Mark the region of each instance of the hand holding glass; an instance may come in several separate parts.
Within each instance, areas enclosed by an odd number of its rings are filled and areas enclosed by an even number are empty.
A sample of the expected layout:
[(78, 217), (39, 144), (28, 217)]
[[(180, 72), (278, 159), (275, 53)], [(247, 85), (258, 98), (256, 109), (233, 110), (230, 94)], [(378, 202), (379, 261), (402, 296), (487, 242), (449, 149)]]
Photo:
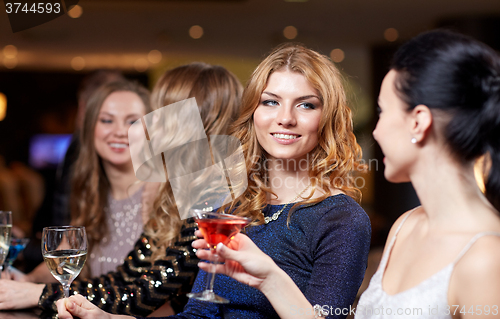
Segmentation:
[(62, 284), (66, 298), (69, 297), (69, 289), (72, 282), (78, 275), (81, 271), (86, 260), (87, 250), (87, 238), (85, 228), (81, 227), (62, 226), (60, 227), (47, 227), (43, 229), (42, 246), (42, 253), (46, 264), (54, 277)]
[(214, 254), (215, 260), (212, 264), (210, 275), (210, 278), (204, 291), (199, 293), (190, 293), (186, 295), (190, 298), (217, 303), (228, 303), (229, 300), (216, 295), (213, 291), (215, 276), (215, 269), (218, 256), (215, 252), (217, 244), (222, 243), (226, 246), (236, 234), (240, 232), (241, 228), (247, 225), (251, 220), (248, 218), (226, 214), (222, 214), (210, 212), (206, 212), (201, 210), (193, 210), (193, 214), (195, 218), (199, 228), (208, 244), (212, 253)]

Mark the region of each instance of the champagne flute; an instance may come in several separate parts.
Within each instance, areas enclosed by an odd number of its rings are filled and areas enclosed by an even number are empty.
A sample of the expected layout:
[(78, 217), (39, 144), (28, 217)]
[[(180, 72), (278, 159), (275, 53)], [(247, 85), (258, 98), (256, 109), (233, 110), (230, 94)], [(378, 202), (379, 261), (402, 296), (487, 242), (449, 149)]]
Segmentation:
[(12, 212), (8, 211), (0, 211), (0, 272), (3, 271), (3, 265), (9, 251), (11, 240), (12, 218)]
[(86, 260), (87, 250), (87, 239), (85, 227), (58, 226), (56, 227), (46, 227), (43, 229), (42, 242), (42, 254), (46, 264), (52, 274), (63, 286), (65, 297), (69, 297), (70, 284), (78, 275), (82, 269)]
[(202, 292), (198, 293), (190, 293), (186, 295), (190, 298), (217, 303), (229, 303), (229, 300), (219, 296), (214, 293), (213, 289), (215, 277), (215, 270), (218, 257), (216, 253), (216, 248), (217, 244), (222, 243), (227, 246), (235, 235), (240, 232), (241, 228), (247, 225), (251, 220), (250, 218), (204, 211), (200, 210), (191, 210), (195, 218), (199, 228), (208, 244), (211, 251), (214, 254), (215, 260), (212, 264), (210, 274), (210, 278), (207, 283), (206, 289)]

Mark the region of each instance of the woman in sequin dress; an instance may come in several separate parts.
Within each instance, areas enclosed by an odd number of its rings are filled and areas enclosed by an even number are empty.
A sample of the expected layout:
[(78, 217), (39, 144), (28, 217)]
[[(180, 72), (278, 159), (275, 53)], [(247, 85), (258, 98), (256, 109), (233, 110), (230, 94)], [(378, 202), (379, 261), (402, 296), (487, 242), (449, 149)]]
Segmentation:
[[(248, 176), (248, 190), (226, 210), (253, 219), (252, 225), (245, 230), (247, 235), (287, 274), (311, 302), (334, 307), (348, 307), (353, 301), (364, 276), (370, 240), (370, 223), (366, 214), (353, 198), (359, 198), (359, 192), (352, 183), (352, 173), (357, 167), (362, 154), (352, 130), (351, 112), (347, 105), (340, 74), (328, 58), (301, 46), (288, 44), (279, 47), (258, 66), (251, 77), (243, 94), (242, 113), (233, 128), (233, 134), (242, 141)], [(232, 318), (239, 319), (280, 318), (262, 292), (224, 276), (217, 276), (214, 291), (220, 296), (230, 300), (229, 304), (222, 305), (190, 299), (183, 312), (171, 318)], [(72, 317), (66, 310), (65, 305), (77, 316), (84, 318), (110, 316), (88, 303), (79, 296), (73, 296), (67, 302), (59, 301), (59, 318)], [(204, 290), (207, 280), (207, 272), (200, 270), (193, 287), (193, 292)], [(292, 307), (288, 311), (301, 311)]]
[[(402, 215), (392, 227), (380, 265), (356, 308), (333, 308), (320, 306), (313, 311), (313, 301), (303, 295), (290, 278), (282, 271), (245, 236), (240, 234), (231, 243), (235, 251), (221, 245), (218, 249), (219, 256), (226, 257), (224, 266), (220, 265), (218, 270), (263, 291), (283, 319), (298, 318), (290, 309), (296, 307), (304, 310), (301, 318), (315, 318), (343, 313), (352, 314), (361, 319), (376, 318), (448, 319), (455, 318), (498, 318), (500, 314), (500, 149), (500, 56), (489, 47), (473, 39), (459, 34), (438, 30), (417, 36), (401, 47), (396, 54), (390, 71), (383, 81), (379, 97), (380, 117), (373, 135), (384, 152), (385, 176), (389, 181), (398, 183), (411, 181), (418, 195), (422, 205)], [(485, 154), (488, 165), (483, 194), (477, 185), (474, 172), (474, 161)], [(200, 240), (193, 245), (202, 248), (206, 243)], [(207, 264), (202, 264), (201, 269), (207, 269)], [(204, 252), (199, 258), (208, 258)]]
[[(123, 263), (114, 270), (103, 275), (86, 279), (78, 278), (71, 284), (71, 294), (77, 293), (85, 296), (100, 308), (113, 313), (147, 316), (163, 305), (163, 314), (172, 311), (170, 305), (176, 312), (181, 311), (186, 302), (185, 294), (190, 291), (198, 269), (197, 265), (198, 261), (191, 243), (195, 238), (196, 223), (191, 219), (181, 221), (168, 182), (160, 186), (159, 191), (154, 193), (156, 198), (144, 230)], [(201, 63), (190, 63), (167, 71), (157, 82), (151, 96), (151, 103), (154, 109), (192, 97), (196, 99), (207, 135), (226, 135), (229, 125), (234, 122), (239, 112), (243, 88), (237, 78), (225, 68)], [(34, 307), (38, 304), (47, 312), (55, 310), (55, 302), (64, 296), (61, 285), (57, 283), (44, 285), (24, 282), (0, 281), (0, 296), (0, 309), (14, 309)]]

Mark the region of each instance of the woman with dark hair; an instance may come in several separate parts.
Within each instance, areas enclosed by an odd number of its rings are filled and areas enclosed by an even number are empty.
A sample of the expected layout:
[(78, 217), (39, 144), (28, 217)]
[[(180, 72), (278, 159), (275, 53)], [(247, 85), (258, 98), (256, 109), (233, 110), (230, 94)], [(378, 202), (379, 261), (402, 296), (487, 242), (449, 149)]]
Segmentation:
[[(196, 223), (191, 219), (182, 221), (179, 216), (170, 185), (167, 180), (153, 195), (155, 199), (152, 207), (146, 209), (148, 219), (142, 233), (123, 263), (112, 271), (102, 275), (84, 279), (78, 277), (71, 285), (70, 294), (81, 294), (98, 307), (113, 313), (146, 316), (161, 307), (161, 313), (171, 313), (180, 311), (186, 302), (185, 294), (190, 291), (198, 269), (198, 260), (191, 245), (193, 240)], [(238, 116), (243, 88), (237, 78), (225, 68), (201, 63), (192, 63), (166, 71), (156, 84), (151, 95), (151, 103), (154, 109), (193, 97), (196, 99), (207, 135), (226, 135), (230, 125)], [(44, 285), (31, 283), (0, 280), (0, 309), (14, 309), (34, 307), (38, 304), (46, 311), (55, 310), (55, 302), (64, 296), (61, 285), (57, 283)], [(182, 134), (177, 134), (174, 138), (178, 141), (183, 138)]]
[[(370, 226), (368, 216), (355, 201), (361, 195), (352, 182), (352, 174), (359, 166), (361, 150), (353, 133), (351, 113), (347, 103), (340, 73), (326, 56), (298, 45), (287, 44), (277, 48), (261, 62), (250, 78), (242, 98), (242, 110), (232, 129), (233, 135), (242, 142), (249, 187), (224, 210), (234, 214), (251, 218), (252, 224), (244, 231), (263, 251), (267, 253), (313, 303), (347, 307), (353, 302), (364, 275), (370, 241)], [(215, 293), (231, 301), (224, 305), (190, 299), (183, 312), (172, 318), (233, 318), (238, 319), (279, 318), (262, 293), (225, 276), (215, 279)], [(82, 296), (74, 296), (65, 301), (58, 301), (59, 318), (71, 317), (71, 313), (82, 318), (105, 318), (110, 315), (88, 303)], [(208, 279), (207, 272), (199, 271), (191, 292), (199, 292), (204, 289)], [(293, 312), (301, 309), (287, 308)]]
[[(435, 31), (420, 35), (402, 46), (396, 54), (390, 71), (383, 81), (379, 97), (380, 117), (373, 134), (385, 155), (385, 176), (389, 181), (398, 183), (411, 181), (423, 205), (401, 215), (392, 228), (379, 268), (359, 301), (357, 309), (313, 306), (311, 300), (300, 291), (288, 275), (283, 271), (246, 236), (240, 233), (230, 242), (230, 248), (220, 244), (216, 252), (226, 263), (217, 266), (216, 270), (262, 291), (282, 318), (297, 318), (297, 312), (291, 312), (292, 307), (303, 310), (301, 318), (314, 318), (356, 313), (357, 318), (473, 318), (477, 316), (495, 318), (499, 316), (500, 283), (500, 148), (500, 58), (491, 48), (466, 36), (444, 31)], [(474, 161), (485, 154), (489, 164), (484, 195), (478, 187), (474, 175)], [(210, 253), (199, 249), (198, 256), (203, 259), (210, 259)], [(197, 248), (207, 247), (203, 239), (192, 243)], [(208, 269), (207, 263), (201, 263), (199, 268)]]

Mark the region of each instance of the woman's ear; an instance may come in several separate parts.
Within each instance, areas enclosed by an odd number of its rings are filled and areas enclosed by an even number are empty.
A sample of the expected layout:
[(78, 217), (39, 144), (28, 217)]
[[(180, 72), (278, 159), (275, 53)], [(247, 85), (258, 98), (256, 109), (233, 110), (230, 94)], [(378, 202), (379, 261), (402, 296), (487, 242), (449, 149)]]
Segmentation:
[(411, 112), (412, 120), (412, 125), (411, 132), (412, 136), (416, 139), (417, 143), (423, 141), (431, 131), (431, 127), (433, 120), (432, 114), (430, 109), (426, 106), (421, 104), (416, 106)]

